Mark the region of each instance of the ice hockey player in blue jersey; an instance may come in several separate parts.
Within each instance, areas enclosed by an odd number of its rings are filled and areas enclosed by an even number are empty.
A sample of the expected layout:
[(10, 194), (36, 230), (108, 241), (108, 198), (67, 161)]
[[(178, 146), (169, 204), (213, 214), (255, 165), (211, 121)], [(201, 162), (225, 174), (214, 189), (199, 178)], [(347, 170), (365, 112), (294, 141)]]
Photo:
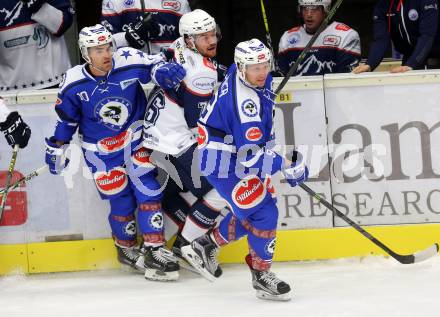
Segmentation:
[(114, 34), (115, 41), (118, 47), (129, 46), (139, 49), (151, 54), (155, 54), (160, 52), (162, 48), (168, 48), (179, 36), (178, 27), (181, 16), (191, 10), (187, 0), (104, 0), (102, 4), (101, 23)]
[[(298, 74), (303, 75), (321, 75), (329, 73), (350, 73), (359, 63), (361, 51), (360, 44), (360, 39), (358, 33), (345, 24), (337, 22), (332, 22), (317, 38), (310, 50), (300, 64), (298, 70)], [(285, 32), (280, 39), (277, 61), (281, 72), (285, 75), (291, 66), (296, 60), (317, 30), (324, 19), (331, 5), (331, 0), (299, 0), (299, 12), (304, 24), (301, 26), (295, 27)]]
[(239, 239), (247, 235), (249, 250), (246, 261), (251, 271), (253, 287), (257, 290), (257, 297), (274, 300), (290, 300), (290, 286), (275, 275), (270, 269), (274, 252), (278, 212), (275, 200), (271, 193), (270, 176), (280, 170), (286, 177), (291, 186), (295, 186), (307, 179), (308, 171), (301, 154), (295, 151), (286, 159), (273, 151), (273, 123), (274, 95), (272, 91), (272, 78), (270, 74), (272, 59), (270, 51), (260, 40), (253, 39), (239, 44), (235, 47), (234, 59), (235, 63), (229, 69), (227, 75), (212, 100), (203, 111), (199, 120), (199, 134), (198, 141), (201, 169), (213, 186), (229, 204), (232, 210), (220, 223), (217, 228), (195, 240), (189, 245), (182, 248), (183, 256), (208, 280), (213, 281), (222, 274), (216, 258), (219, 247)]
[[(173, 224), (176, 232), (179, 227), (179, 233), (173, 246), (173, 252), (180, 258), (180, 248), (207, 232), (214, 223), (221, 209), (225, 207), (226, 203), (212, 187), (205, 177), (200, 175), (198, 164), (194, 164), (197, 142), (195, 133), (197, 129), (197, 121), (203, 108), (210, 100), (214, 92), (214, 87), (223, 79), (224, 74), (214, 59), (216, 55), (218, 41), (220, 36), (217, 29), (217, 25), (213, 17), (203, 10), (197, 9), (182, 16), (179, 25), (180, 36), (169, 49), (174, 61), (182, 66), (186, 71), (186, 75), (179, 86), (174, 89), (163, 89), (158, 87), (151, 93), (144, 125), (144, 146), (167, 155), (168, 163), (165, 168), (171, 176), (164, 192), (163, 206), (166, 213), (167, 227), (167, 237), (173, 233), (170, 229)], [(187, 211), (185, 207), (187, 202), (178, 194), (182, 191), (190, 191), (197, 199)]]
[[(156, 174), (155, 167), (150, 160), (149, 151), (141, 146), (142, 121), (145, 112), (147, 101), (141, 85), (153, 81), (166, 88), (171, 88), (178, 84), (185, 74), (184, 68), (174, 63), (164, 63), (162, 55), (147, 55), (141, 51), (128, 47), (115, 50), (115, 45), (111, 33), (100, 24), (83, 28), (79, 35), (79, 48), (86, 63), (69, 69), (60, 88), (55, 108), (58, 118), (53, 137), (46, 138), (46, 161), (52, 174), (60, 174), (69, 162), (64, 154), (73, 135), (78, 129), (85, 161), (93, 176), (95, 184), (102, 199), (108, 200), (110, 204), (109, 222), (120, 262), (136, 268), (145, 273), (145, 278), (153, 280), (174, 280), (178, 278), (179, 265), (171, 253), (164, 248), (163, 222), (160, 187), (155, 178)], [(135, 213), (138, 209), (137, 222), (143, 238), (142, 249), (136, 248), (137, 241)]]

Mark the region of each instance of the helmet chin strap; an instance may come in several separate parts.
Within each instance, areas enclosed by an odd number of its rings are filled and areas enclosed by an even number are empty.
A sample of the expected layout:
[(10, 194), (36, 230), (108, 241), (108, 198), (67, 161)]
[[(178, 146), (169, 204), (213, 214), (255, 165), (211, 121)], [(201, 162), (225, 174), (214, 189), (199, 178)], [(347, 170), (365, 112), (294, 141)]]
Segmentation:
[(89, 63), (90, 67), (96, 70), (104, 75), (105, 75), (109, 72), (107, 71), (105, 71), (95, 66), (91, 63)]

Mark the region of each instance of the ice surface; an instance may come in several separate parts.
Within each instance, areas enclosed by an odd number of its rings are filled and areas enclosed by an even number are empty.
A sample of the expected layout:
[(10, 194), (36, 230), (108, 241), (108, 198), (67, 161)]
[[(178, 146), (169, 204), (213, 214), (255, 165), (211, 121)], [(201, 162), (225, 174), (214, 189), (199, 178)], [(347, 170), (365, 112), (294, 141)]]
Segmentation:
[(159, 317), (204, 316), (208, 317), (215, 316), (265, 316), (270, 317), (287, 316), (291, 317), (344, 316), (383, 316), (416, 317), (439, 316), (440, 282), (440, 257), (411, 265), (402, 265), (393, 260), (379, 257), (368, 257), (363, 259), (356, 258), (326, 261), (278, 263), (273, 264), (273, 271), (293, 286), (293, 300), (289, 302), (273, 302), (257, 299), (251, 286), (250, 273), (245, 265), (223, 265), (223, 277), (214, 283), (210, 283), (199, 276), (187, 271), (182, 271), (180, 281), (166, 283), (146, 281), (142, 275), (120, 270), (32, 275), (15, 275), (0, 278), (0, 317), (28, 316), (36, 317), (101, 316), (105, 317), (152, 316)]

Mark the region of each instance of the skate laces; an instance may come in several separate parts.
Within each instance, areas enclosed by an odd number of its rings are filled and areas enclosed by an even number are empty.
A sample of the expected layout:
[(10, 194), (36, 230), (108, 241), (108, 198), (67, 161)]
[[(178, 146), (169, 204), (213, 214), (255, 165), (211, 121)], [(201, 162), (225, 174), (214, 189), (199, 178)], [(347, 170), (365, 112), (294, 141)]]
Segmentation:
[(209, 255), (209, 260), (216, 270), (219, 265), (217, 258), (217, 257), (219, 250), (218, 248), (214, 247), (213, 247), (210, 252)]
[(138, 251), (135, 247), (127, 248), (122, 247), (118, 246), (121, 250), (124, 255), (125, 256), (130, 260), (135, 262), (136, 261), (137, 261), (140, 255)]
[(159, 248), (153, 248), (152, 250), (152, 254), (155, 259), (160, 262), (165, 264), (166, 263), (171, 261), (172, 262), (176, 262), (176, 260), (172, 252), (162, 247), (157, 247)]
[(272, 285), (273, 286), (277, 285), (282, 282), (273, 272), (269, 271), (262, 271), (261, 274), (260, 278), (268, 284)]

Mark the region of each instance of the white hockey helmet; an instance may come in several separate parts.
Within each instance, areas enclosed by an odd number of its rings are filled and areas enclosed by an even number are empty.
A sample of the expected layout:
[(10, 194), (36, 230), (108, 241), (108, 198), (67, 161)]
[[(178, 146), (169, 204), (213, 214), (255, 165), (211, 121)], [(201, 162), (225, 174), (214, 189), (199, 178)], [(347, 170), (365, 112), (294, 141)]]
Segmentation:
[(259, 40), (255, 38), (247, 41), (241, 42), (235, 47), (234, 56), (234, 61), (237, 66), (239, 76), (243, 81), (247, 82), (245, 78), (246, 67), (249, 65), (260, 64), (260, 63), (269, 62), (271, 69), (272, 67), (272, 60), (273, 58), (270, 50)]
[(193, 35), (200, 34), (211, 31), (211, 30), (215, 30), (217, 26), (214, 18), (206, 12), (200, 9), (197, 9), (193, 11), (185, 14), (181, 18), (179, 22), (179, 32), (181, 36), (188, 35), (188, 36)]
[(327, 12), (330, 10), (331, 6), (331, 0), (298, 0), (298, 8), (300, 8), (302, 6), (323, 6), (325, 12)]
[(116, 46), (112, 35), (105, 27), (100, 24), (97, 24), (89, 27), (85, 27), (80, 31), (79, 36), (78, 44), (82, 57), (90, 64), (90, 59), (88, 51), (88, 47), (89, 48), (111, 43), (114, 49)]

